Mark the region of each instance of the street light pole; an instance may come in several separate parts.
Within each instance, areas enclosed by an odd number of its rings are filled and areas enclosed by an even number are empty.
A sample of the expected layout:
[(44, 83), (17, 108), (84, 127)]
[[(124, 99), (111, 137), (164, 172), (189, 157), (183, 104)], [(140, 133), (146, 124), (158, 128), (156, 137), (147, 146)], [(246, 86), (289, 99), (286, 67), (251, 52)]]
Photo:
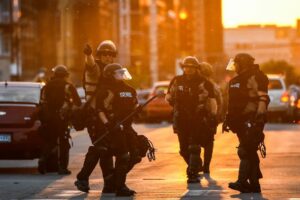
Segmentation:
[(149, 10), (150, 8), (150, 24), (149, 31), (150, 37), (149, 35), (150, 41), (150, 68), (151, 78), (152, 84), (158, 81), (158, 64), (157, 45), (157, 9), (156, 0), (151, 0)]

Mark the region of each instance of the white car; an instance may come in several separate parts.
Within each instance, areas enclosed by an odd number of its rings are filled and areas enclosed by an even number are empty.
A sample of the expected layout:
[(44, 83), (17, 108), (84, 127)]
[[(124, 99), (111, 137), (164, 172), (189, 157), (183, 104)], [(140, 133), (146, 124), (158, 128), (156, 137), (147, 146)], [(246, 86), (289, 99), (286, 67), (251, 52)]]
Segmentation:
[(268, 93), (270, 97), (270, 102), (268, 110), (269, 112), (269, 118), (270, 120), (274, 118), (276, 118), (276, 120), (282, 121), (286, 121), (287, 117), (287, 113), (289, 108), (289, 96), (285, 82), (284, 77), (280, 75), (273, 75), (269, 74), (268, 77), (269, 78)]

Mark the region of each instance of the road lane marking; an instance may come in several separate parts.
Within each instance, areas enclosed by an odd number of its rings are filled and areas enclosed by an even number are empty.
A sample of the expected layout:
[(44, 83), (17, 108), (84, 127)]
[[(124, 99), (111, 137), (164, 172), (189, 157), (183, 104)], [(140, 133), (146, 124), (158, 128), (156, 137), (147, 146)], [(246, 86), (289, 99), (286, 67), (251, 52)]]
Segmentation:
[(59, 197), (74, 197), (82, 195), (91, 196), (98, 196), (102, 193), (98, 190), (90, 190), (89, 193), (87, 193), (77, 190), (63, 190), (61, 191), (57, 194), (56, 194), (52, 196)]
[(182, 196), (185, 197), (192, 197), (201, 196), (208, 195), (212, 193), (220, 193), (226, 191), (224, 190), (208, 190), (204, 189), (206, 190), (188, 190), (185, 192), (184, 192)]

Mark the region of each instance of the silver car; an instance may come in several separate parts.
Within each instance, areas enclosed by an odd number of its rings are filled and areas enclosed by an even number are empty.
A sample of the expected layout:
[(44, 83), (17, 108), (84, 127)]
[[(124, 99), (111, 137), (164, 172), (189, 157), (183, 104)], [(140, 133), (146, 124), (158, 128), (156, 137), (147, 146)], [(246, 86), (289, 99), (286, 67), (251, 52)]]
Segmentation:
[(284, 77), (280, 75), (267, 75), (269, 79), (269, 84), (268, 89), (269, 89), (268, 93), (270, 97), (270, 102), (268, 112), (269, 110), (269, 120), (272, 121), (286, 121), (287, 119), (287, 115), (289, 107), (289, 96), (285, 82)]

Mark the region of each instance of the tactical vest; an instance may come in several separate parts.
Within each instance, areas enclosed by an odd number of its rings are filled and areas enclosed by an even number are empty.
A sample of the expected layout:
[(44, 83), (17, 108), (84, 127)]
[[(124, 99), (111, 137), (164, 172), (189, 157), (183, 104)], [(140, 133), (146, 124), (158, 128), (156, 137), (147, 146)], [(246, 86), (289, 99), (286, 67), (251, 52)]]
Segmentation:
[[(91, 98), (95, 93), (96, 89), (99, 85), (101, 80), (102, 80), (103, 69), (104, 67), (101, 63), (97, 62), (96, 65), (95, 70), (90, 70), (90, 71), (85, 67), (83, 79), (83, 87), (85, 91), (86, 99), (87, 100)], [(91, 107), (95, 108), (95, 99), (93, 99), (91, 103), (90, 102)]]
[(66, 81), (59, 79), (52, 79), (54, 80), (50, 80), (45, 87), (44, 92), (45, 101), (48, 107), (50, 112), (56, 112), (60, 110), (64, 104), (66, 100), (67, 97), (66, 92), (66, 88), (68, 84)]
[[(131, 87), (128, 85), (124, 83), (112, 83), (108, 85), (105, 85), (108, 83), (104, 83), (106, 84), (102, 86), (101, 92), (105, 93), (106, 97), (102, 100), (101, 104), (103, 103), (105, 109), (105, 113), (107, 117), (111, 120), (115, 121), (119, 121), (122, 120), (132, 112), (133, 112), (137, 103), (136, 95), (136, 91)], [(130, 122), (131, 124), (131, 120), (129, 120)]]
[(203, 79), (199, 77), (195, 77), (190, 79), (188, 79), (183, 75), (184, 76), (179, 76), (176, 78), (175, 99), (174, 109), (180, 113), (184, 113), (188, 114), (195, 113), (200, 107), (204, 108), (205, 100), (207, 99), (199, 99), (201, 98), (201, 94), (204, 94), (208, 91), (205, 91), (204, 85), (204, 81)]
[(250, 82), (255, 76), (258, 71), (254, 70), (249, 70), (239, 75), (232, 79), (229, 83), (229, 97), (228, 110), (228, 114), (232, 116), (241, 116), (245, 114), (249, 114), (246, 111), (247, 107), (249, 106), (253, 107), (251, 112), (255, 112), (258, 105), (258, 100), (257, 91), (252, 91), (256, 89), (255, 88), (251, 86)]

